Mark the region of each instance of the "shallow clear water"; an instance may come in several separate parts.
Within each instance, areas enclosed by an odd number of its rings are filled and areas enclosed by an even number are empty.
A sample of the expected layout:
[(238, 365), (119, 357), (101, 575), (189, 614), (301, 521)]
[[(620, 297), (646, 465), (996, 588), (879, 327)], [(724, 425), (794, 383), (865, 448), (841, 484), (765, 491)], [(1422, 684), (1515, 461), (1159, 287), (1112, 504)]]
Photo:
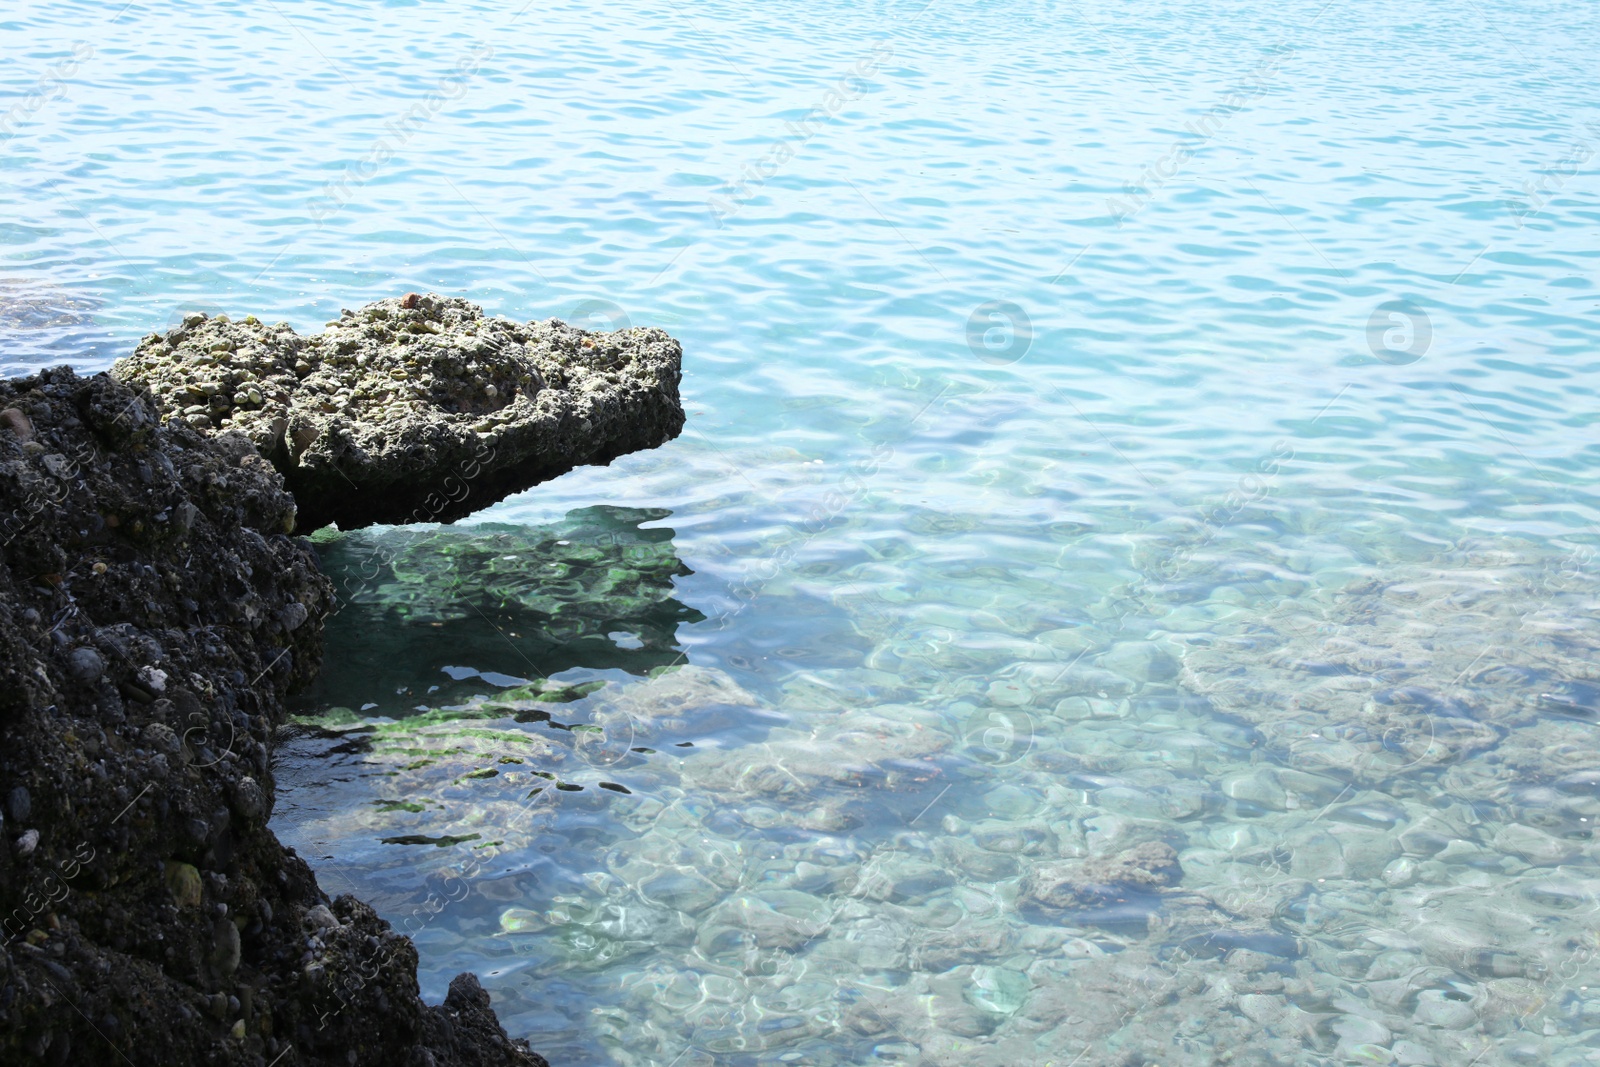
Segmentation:
[(1587, 4), (608, 4), (432, 4), (13, 4), (0, 16), (1, 358), (8, 373), (53, 360), (99, 369), (184, 309), (247, 311), (306, 330), (368, 299), (428, 287), (515, 317), (664, 325), (684, 341), (688, 428), (669, 446), (539, 487), (440, 537), (367, 532), (323, 545), (346, 594), (314, 712), (347, 707), (379, 724), (285, 747), (276, 825), (336, 891), (356, 890), (417, 939), (430, 998), (463, 968), (481, 972), (506, 1023), (559, 1063), (1590, 1063), (1600, 1032), (1595, 760), (1596, 251), (1597, 27)]

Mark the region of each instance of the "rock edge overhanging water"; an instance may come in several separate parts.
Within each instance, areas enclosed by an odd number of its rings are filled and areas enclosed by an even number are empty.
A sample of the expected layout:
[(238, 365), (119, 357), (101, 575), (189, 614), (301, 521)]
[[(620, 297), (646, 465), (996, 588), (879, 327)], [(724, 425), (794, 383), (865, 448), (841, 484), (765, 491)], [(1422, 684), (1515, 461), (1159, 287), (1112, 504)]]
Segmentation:
[(685, 421), (678, 394), (682, 348), (663, 330), (639, 327), (600, 334), (555, 321), (521, 323), (491, 316), (464, 299), (412, 293), (345, 311), (320, 334), (302, 338), (286, 325), (192, 314), (166, 334), (153, 333), (110, 371), (115, 378), (149, 388), (162, 404), (165, 420), (180, 420), (204, 432), (242, 432), (282, 473), (299, 509), (296, 527), (304, 533), (335, 522), (345, 530), (367, 525), (454, 521), (583, 464), (605, 464), (626, 453), (659, 445), (679, 434)]
[[(402, 482), (411, 494), (447, 494), (427, 519), (447, 521), (526, 484), (671, 438), (681, 426), (677, 343), (655, 330), (592, 335), (557, 324), (500, 327), (518, 348), (490, 373), (529, 370), (507, 406), (516, 417), (467, 434), (497, 443), (472, 492), (454, 495), (440, 479), (465, 479), (448, 445), (462, 413), (421, 406), (372, 436), (356, 411), (321, 420), (293, 389), (282, 414), (240, 423), (242, 429), (317, 428), (289, 457), (314, 505), (297, 507), (281, 471), (242, 433), (215, 434), (128, 383), (130, 369), (84, 378), (64, 367), (0, 383), (0, 916), (0, 1046), (9, 1061), (72, 1062), (108, 1044), (132, 1063), (544, 1064), (544, 1060), (505, 1036), (476, 977), (459, 975), (441, 1007), (419, 999), (416, 948), (359, 899), (329, 899), (306, 864), (268, 829), (275, 788), (267, 751), (287, 694), (311, 681), (321, 664), (323, 620), (339, 605), (310, 545), (292, 533), (335, 513), (356, 525), (396, 519), (383, 494)], [(423, 324), (448, 319), (451, 329), (489, 322), (467, 302), (408, 297)], [(337, 506), (316, 494), (355, 469), (371, 477)], [(178, 352), (198, 335), (231, 333), (220, 317), (175, 330)], [(412, 312), (393, 299), (348, 316), (360, 336), (373, 308)], [(439, 378), (426, 383), (436, 397), (482, 385)], [(461, 346), (417, 347), (442, 370)], [(227, 359), (206, 361), (211, 373), (232, 378)], [(153, 390), (182, 388), (180, 367)], [(288, 348), (332, 344), (337, 331)]]

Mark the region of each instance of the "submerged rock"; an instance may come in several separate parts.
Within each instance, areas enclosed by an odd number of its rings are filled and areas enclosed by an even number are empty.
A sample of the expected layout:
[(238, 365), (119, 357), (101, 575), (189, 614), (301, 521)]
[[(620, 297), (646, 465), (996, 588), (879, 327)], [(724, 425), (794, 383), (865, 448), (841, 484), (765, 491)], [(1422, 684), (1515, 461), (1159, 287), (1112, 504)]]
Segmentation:
[[(1259, 730), (1264, 749), (1281, 765), (1286, 805), (1299, 808), (1327, 802), (1295, 795), (1291, 777), (1306, 773), (1355, 786), (1393, 788), (1397, 782), (1423, 775), (1480, 776), (1529, 760), (1530, 770), (1549, 761), (1533, 755), (1540, 726), (1559, 720), (1591, 725), (1600, 640), (1589, 605), (1600, 585), (1590, 569), (1562, 570), (1552, 578), (1540, 556), (1525, 545), (1465, 542), (1426, 566), (1390, 565), (1379, 577), (1362, 577), (1319, 599), (1286, 599), (1252, 618), (1250, 632), (1192, 642), (1183, 654), (1179, 683), (1219, 711)], [(1279, 802), (1274, 787), (1250, 781), (1248, 799), (1269, 808)], [(1560, 862), (1561, 849), (1536, 848), (1537, 862)], [(1496, 752), (1493, 762), (1474, 761), (1474, 755)], [(1459, 782), (1470, 793), (1484, 786)]]
[(240, 432), (280, 470), (299, 507), (298, 528), (307, 531), (335, 522), (344, 530), (379, 523), (450, 522), (583, 464), (607, 464), (622, 454), (659, 445), (679, 434), (685, 420), (678, 394), (682, 348), (662, 330), (639, 327), (599, 334), (552, 321), (524, 324), (502, 317), (486, 318), (480, 307), (458, 298), (410, 294), (347, 311), (321, 334), (301, 338), (289, 326), (194, 313), (166, 334), (152, 334), (112, 369), (113, 377), (150, 388), (162, 405), (165, 422), (180, 421), (206, 433)]
[(87, 295), (74, 293), (61, 287), (29, 280), (0, 278), (0, 330), (39, 330), (93, 324), (93, 312), (99, 304)]
[(1175, 885), (1183, 875), (1176, 852), (1168, 844), (1148, 841), (1114, 854), (1088, 857), (1084, 859), (1041, 864), (1031, 870), (1021, 884), (1023, 898), (1049, 909), (1085, 909), (1122, 901), (1134, 895), (1151, 893)]
[(305, 684), (318, 667), (332, 591), (306, 541), (289, 537), (295, 509), (279, 475), (252, 450), (233, 450), (179, 423), (162, 428), (148, 398), (103, 375), (84, 379), (64, 368), (1, 384), (0, 439), (0, 796), (7, 800), (0, 862), (0, 1062), (76, 1063), (98, 1058), (141, 1064), (543, 1064), (507, 1040), (486, 1002), (465, 984), (443, 1007), (427, 1007), (418, 996), (415, 948), (365, 905), (348, 897), (330, 901), (303, 860), (280, 844), (267, 825), (275, 789), (267, 748), (289, 692)]

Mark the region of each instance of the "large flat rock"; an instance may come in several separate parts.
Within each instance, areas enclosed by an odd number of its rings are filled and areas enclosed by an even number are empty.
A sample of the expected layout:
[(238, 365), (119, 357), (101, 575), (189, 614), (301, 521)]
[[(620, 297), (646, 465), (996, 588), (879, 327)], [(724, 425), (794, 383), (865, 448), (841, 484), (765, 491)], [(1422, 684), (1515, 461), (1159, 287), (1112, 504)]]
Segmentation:
[(679, 434), (685, 420), (678, 394), (682, 347), (661, 329), (633, 328), (602, 334), (554, 321), (522, 323), (503, 317), (485, 317), (480, 307), (459, 298), (409, 294), (346, 312), (317, 336), (301, 337), (286, 325), (195, 314), (165, 334), (152, 334), (111, 371), (122, 382), (145, 386), (157, 397), (165, 421), (179, 420), (205, 433), (242, 432), (279, 469), (298, 506), (297, 529), (454, 521), (519, 491), (583, 465), (608, 463), (622, 454), (659, 445)]

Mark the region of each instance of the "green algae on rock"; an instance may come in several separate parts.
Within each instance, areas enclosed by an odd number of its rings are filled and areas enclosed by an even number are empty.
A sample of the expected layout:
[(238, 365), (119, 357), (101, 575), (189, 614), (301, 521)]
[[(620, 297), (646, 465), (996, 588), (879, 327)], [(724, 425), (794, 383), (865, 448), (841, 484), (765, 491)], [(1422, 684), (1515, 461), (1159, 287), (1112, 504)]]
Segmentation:
[(524, 324), (502, 317), (485, 317), (480, 307), (460, 298), (410, 294), (346, 311), (320, 334), (302, 338), (286, 325), (193, 313), (166, 334), (153, 333), (112, 369), (113, 377), (150, 388), (161, 403), (165, 421), (180, 420), (204, 432), (242, 432), (282, 473), (299, 507), (299, 530), (336, 523), (344, 530), (379, 523), (450, 522), (583, 464), (607, 464), (623, 454), (660, 445), (680, 433), (685, 417), (678, 397), (682, 347), (662, 330), (639, 327), (599, 334), (552, 320)]

